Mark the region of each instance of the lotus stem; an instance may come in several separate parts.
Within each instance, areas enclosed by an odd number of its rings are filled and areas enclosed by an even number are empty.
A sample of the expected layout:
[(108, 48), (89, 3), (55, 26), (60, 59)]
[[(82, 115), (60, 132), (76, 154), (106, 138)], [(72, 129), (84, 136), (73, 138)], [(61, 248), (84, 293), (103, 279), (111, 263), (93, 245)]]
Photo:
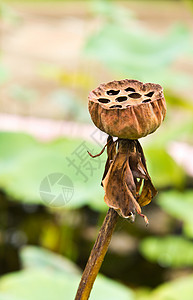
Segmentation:
[(118, 216), (117, 212), (113, 209), (109, 208), (103, 223), (96, 240), (85, 268), (79, 285), (75, 299), (76, 300), (88, 300), (95, 280), (99, 271), (104, 258), (107, 251), (114, 229), (118, 220)]

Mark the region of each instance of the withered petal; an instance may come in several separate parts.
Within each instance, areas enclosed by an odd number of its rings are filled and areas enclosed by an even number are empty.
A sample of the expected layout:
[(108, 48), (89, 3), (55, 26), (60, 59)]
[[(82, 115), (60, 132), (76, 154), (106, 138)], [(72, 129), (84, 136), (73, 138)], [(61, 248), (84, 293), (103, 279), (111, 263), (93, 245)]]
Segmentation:
[(143, 164), (141, 160), (141, 155), (137, 152), (135, 153), (134, 153), (130, 156), (129, 161), (130, 166), (132, 173), (134, 177), (134, 178), (138, 178), (147, 179), (148, 177), (148, 173), (146, 168)]
[(131, 212), (135, 213), (136, 209), (139, 211), (140, 207), (135, 198), (133, 194), (135, 190), (135, 185), (134, 181), (133, 176), (129, 167), (128, 161), (125, 162), (125, 155), (118, 152), (118, 153), (114, 161), (110, 167), (108, 172), (105, 178), (102, 183), (105, 191), (105, 196), (104, 200), (108, 206), (120, 211), (121, 215), (126, 218), (129, 217), (129, 213)]
[(116, 154), (116, 141), (114, 142), (112, 137), (110, 136), (108, 136), (107, 141), (107, 153), (108, 157), (105, 165), (105, 168), (102, 179), (101, 184), (103, 187), (103, 183), (102, 183), (107, 174), (108, 171), (112, 162), (115, 158)]
[(131, 170), (129, 165), (128, 160), (126, 160), (125, 165), (124, 176), (123, 181), (124, 179), (128, 188), (132, 193), (135, 198), (136, 195), (136, 185), (134, 179), (134, 177)]
[(141, 194), (137, 197), (137, 200), (140, 206), (142, 207), (149, 204), (154, 196), (157, 194), (157, 191), (150, 180), (144, 180), (144, 186), (143, 186)]
[[(147, 169), (144, 155), (141, 147), (138, 141), (124, 140), (118, 140), (119, 144), (118, 151), (116, 149), (116, 143), (111, 140), (109, 136), (110, 141), (108, 145), (108, 157), (107, 161), (104, 175), (102, 183), (105, 193), (104, 199), (107, 205), (113, 208), (123, 217), (129, 219), (133, 214), (133, 216), (137, 213), (144, 218), (146, 224), (148, 224), (148, 220), (146, 216), (141, 213), (141, 207), (149, 204), (157, 192), (152, 183), (149, 175)], [(142, 187), (142, 191), (140, 191)]]

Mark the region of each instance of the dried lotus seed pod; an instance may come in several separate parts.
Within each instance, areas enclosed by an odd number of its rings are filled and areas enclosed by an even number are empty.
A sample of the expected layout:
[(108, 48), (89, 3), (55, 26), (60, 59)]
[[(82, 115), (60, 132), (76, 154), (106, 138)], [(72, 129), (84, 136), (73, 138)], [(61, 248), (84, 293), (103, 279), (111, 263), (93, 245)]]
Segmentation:
[(89, 110), (92, 120), (97, 127), (111, 136), (118, 137), (124, 139), (138, 139), (154, 132), (161, 124), (165, 117), (166, 111), (166, 105), (163, 93), (163, 89), (160, 85), (151, 83), (143, 83), (139, 81), (124, 79), (126, 80), (114, 81), (99, 85), (99, 87), (89, 93)]

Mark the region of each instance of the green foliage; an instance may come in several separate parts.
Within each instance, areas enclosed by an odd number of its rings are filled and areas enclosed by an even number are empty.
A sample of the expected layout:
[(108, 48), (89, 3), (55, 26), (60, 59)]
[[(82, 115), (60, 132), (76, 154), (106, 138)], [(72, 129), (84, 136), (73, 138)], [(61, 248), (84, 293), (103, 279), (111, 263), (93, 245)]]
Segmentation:
[(22, 248), (20, 251), (20, 255), (22, 266), (25, 269), (39, 269), (46, 270), (58, 273), (67, 274), (76, 274), (80, 275), (80, 271), (78, 267), (72, 262), (64, 257), (61, 256), (53, 253), (49, 250), (33, 246), (29, 246)]
[(193, 266), (193, 242), (186, 240), (182, 237), (174, 236), (168, 236), (162, 238), (156, 237), (152, 237), (146, 238), (141, 242), (140, 249), (141, 253), (150, 261), (159, 263), (162, 267), (184, 267)]
[[(3, 276), (0, 281), (0, 295), (2, 300), (8, 299), (19, 300), (33, 300), (35, 299), (40, 300), (44, 299), (51, 300), (55, 299), (59, 300), (66, 299), (74, 299), (75, 295), (80, 279), (79, 270), (67, 260), (39, 248), (29, 247), (23, 250), (22, 258), (28, 266), (28, 269)], [(133, 294), (130, 289), (118, 283), (103, 276), (99, 276), (97, 279), (92, 292), (92, 299), (95, 300), (99, 299), (104, 300), (108, 298), (114, 300), (118, 299), (123, 300), (133, 300)], [(27, 262), (28, 259), (33, 261), (35, 265), (31, 264), (31, 261)], [(62, 265), (63, 267), (59, 266), (58, 263)], [(44, 255), (47, 257), (44, 259)]]
[[(83, 149), (84, 161), (88, 163), (85, 167), (79, 166), (79, 161), (77, 162), (78, 170), (82, 170), (87, 178), (83, 177), (73, 166), (69, 166), (67, 158), (74, 159), (72, 154), (76, 149), (82, 145), (83, 141), (72, 139), (62, 139), (47, 143), (42, 143), (37, 141), (31, 137), (24, 134), (6, 133), (1, 132), (0, 135), (1, 144), (0, 155), (0, 186), (13, 200), (28, 203), (37, 203), (44, 204), (40, 198), (39, 191), (41, 181), (50, 174), (55, 173), (62, 173), (66, 175), (72, 180), (74, 187), (74, 194), (72, 200), (64, 207), (69, 208), (77, 208), (87, 204), (96, 209), (105, 209), (105, 205), (102, 200), (103, 196), (103, 190), (100, 186), (104, 165), (101, 161), (92, 161), (92, 158), (86, 153), (87, 149)], [(86, 142), (86, 146), (93, 152), (98, 151), (99, 147)], [(94, 169), (88, 170), (85, 168), (89, 168), (90, 163)], [(105, 159), (105, 153), (102, 158)]]
[[(84, 161), (82, 165), (72, 154), (77, 148), (81, 149), (82, 145), (83, 141), (76, 139), (72, 139), (68, 138), (56, 140), (48, 143), (42, 143), (25, 134), (10, 133), (0, 132), (1, 145), (0, 154), (0, 186), (13, 200), (20, 201), (27, 203), (39, 203), (44, 204), (40, 197), (39, 192), (40, 184), (43, 179), (50, 174), (55, 173), (62, 173), (68, 176), (72, 180), (74, 187), (74, 194), (72, 200), (65, 206), (67, 209), (80, 207), (84, 205), (88, 205), (93, 208), (99, 210), (104, 210), (106, 207), (103, 200), (103, 190), (100, 184), (107, 155), (103, 154), (100, 158), (92, 159), (87, 153), (87, 148), (81, 150), (84, 157)], [(164, 149), (158, 149), (151, 147), (144, 150), (147, 157), (149, 171), (157, 187), (174, 186), (183, 185), (184, 175), (182, 168), (178, 166)], [(100, 151), (100, 147), (85, 141), (86, 148), (87, 146), (93, 154)], [(77, 169), (69, 164), (68, 158), (76, 161)]]
[[(76, 266), (66, 259), (47, 250), (37, 247), (27, 246), (29, 247), (24, 247), (21, 253), (21, 260), (24, 267), (24, 270), (6, 275), (0, 278), (0, 300), (23, 300), (46, 299), (51, 300), (56, 298), (56, 294), (58, 300), (63, 299), (74, 299), (75, 294), (80, 280), (80, 271)], [(182, 299), (191, 300), (193, 289), (193, 274), (161, 285), (152, 291), (145, 290), (135, 293), (132, 290), (113, 280), (108, 279), (104, 276), (99, 275), (94, 285), (91, 296), (91, 299), (96, 300), (110, 299), (131, 300), (135, 299), (138, 300), (164, 300), (168, 299), (175, 300), (180, 300)], [(176, 256), (177, 262), (181, 264), (182, 260), (179, 255), (186, 249), (178, 244), (182, 242), (172, 239), (174, 246), (170, 245), (170, 250), (166, 247), (162, 247), (162, 251), (167, 250), (168, 257), (174, 250)], [(176, 247), (177, 246), (180, 253), (177, 254)], [(192, 257), (192, 252), (188, 254)], [(169, 261), (167, 258), (167, 264)]]
[(162, 285), (156, 289), (155, 290), (148, 299), (153, 300), (183, 300), (181, 299), (188, 300), (192, 300), (193, 290), (193, 275), (189, 275), (191, 276), (186, 276), (173, 281), (173, 282), (166, 283)]
[(123, 23), (127, 20), (131, 19), (134, 17), (134, 13), (128, 9), (123, 9), (123, 7), (119, 6), (115, 1), (109, 0), (104, 0), (106, 1), (100, 0), (95, 0), (91, 1), (91, 10), (94, 14), (104, 18), (104, 19), (109, 21), (110, 22), (114, 22), (122, 24)]
[[(191, 44), (189, 31), (183, 24), (178, 24), (172, 28), (168, 34), (164, 36), (159, 36), (143, 27), (136, 21), (131, 21), (124, 8), (117, 9), (112, 3), (108, 1), (104, 4), (99, 1), (98, 6), (101, 5), (102, 16), (105, 16), (105, 24), (96, 32), (92, 33), (85, 46), (84, 50), (86, 55), (96, 59), (102, 63), (120, 77), (135, 78), (147, 82), (158, 82), (166, 87), (173, 87), (176, 85), (182, 85), (187, 84), (188, 76), (184, 74), (177, 74), (171, 71), (170, 67), (175, 60), (184, 54), (189, 52), (189, 49)], [(117, 11), (121, 18), (116, 16)], [(100, 10), (96, 10), (97, 14)], [(108, 10), (108, 14), (104, 13)]]
[(193, 105), (192, 101), (186, 101), (188, 100), (183, 97), (172, 93), (170, 92), (172, 91), (166, 90), (165, 95), (166, 93), (166, 100), (168, 104), (170, 104), (175, 110), (175, 108), (180, 109), (187, 110), (191, 111), (192, 114), (193, 109)]
[(168, 120), (162, 124), (162, 125), (154, 135), (153, 133), (153, 138), (148, 137), (145, 139), (149, 139), (148, 142), (147, 146), (144, 147), (147, 148), (154, 148), (158, 149), (167, 148), (168, 145), (173, 141), (181, 141), (190, 142), (190, 144), (193, 140), (193, 120), (192, 116), (187, 115), (186, 117), (186, 114), (182, 115), (182, 113), (180, 117), (184, 120), (182, 121), (184, 122), (174, 121), (171, 116), (171, 120)]
[(161, 207), (163, 209), (169, 214), (179, 220), (183, 221), (184, 224), (183, 228), (186, 235), (191, 238), (193, 237), (193, 191), (191, 190), (183, 192), (173, 191), (174, 190), (162, 193), (161, 193), (158, 199), (158, 203)]
[(152, 291), (151, 291), (147, 289), (140, 289), (136, 294), (136, 300), (182, 300), (180, 299), (188, 300), (192, 300), (193, 288), (193, 275), (188, 275), (178, 279), (162, 284)]
[[(188, 267), (193, 266), (193, 245), (192, 241), (187, 240), (181, 236), (168, 236), (163, 238), (157, 237), (152, 237), (144, 239), (141, 243), (140, 248), (141, 252), (145, 257), (147, 259), (152, 262), (156, 262), (165, 267)], [(189, 190), (184, 192), (180, 192), (175, 190), (170, 190), (172, 191), (163, 192), (159, 195), (157, 203), (164, 210), (170, 215), (178, 220), (183, 221), (183, 228), (184, 232), (187, 237), (192, 238), (193, 236), (193, 191)]]
[[(58, 273), (58, 274), (46, 271), (40, 270), (31, 270), (29, 271), (22, 271), (4, 276), (1, 280), (0, 285), (1, 297), (5, 297), (0, 299), (9, 299), (26, 300), (35, 300), (33, 299), (41, 300), (43, 296), (43, 298), (49, 300), (56, 299), (56, 294), (58, 300), (67, 299), (74, 299), (78, 285), (80, 280), (80, 276), (73, 274), (69, 274), (67, 275)], [(115, 300), (119, 298), (121, 300), (129, 300), (133, 299), (132, 295), (129, 289), (118, 283), (112, 280), (107, 279), (102, 277), (98, 277), (96, 281), (95, 286), (92, 293), (92, 299), (95, 300), (99, 299), (102, 300), (106, 300), (108, 295), (109, 299)]]
[(174, 160), (166, 151), (163, 147), (159, 147), (155, 146), (151, 145), (153, 146), (149, 146), (145, 147), (145, 154), (147, 161), (149, 173), (150, 173), (153, 180), (153, 181), (158, 188), (171, 187), (171, 186), (176, 187), (183, 186), (185, 177), (185, 174), (183, 168), (178, 165)]

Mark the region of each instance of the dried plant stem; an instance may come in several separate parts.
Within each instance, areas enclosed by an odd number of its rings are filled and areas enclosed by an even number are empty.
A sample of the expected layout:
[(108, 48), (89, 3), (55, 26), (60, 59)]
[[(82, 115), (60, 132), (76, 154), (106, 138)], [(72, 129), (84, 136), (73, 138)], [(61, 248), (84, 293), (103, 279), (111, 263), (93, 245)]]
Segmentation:
[(97, 239), (94, 245), (89, 258), (81, 279), (75, 299), (76, 300), (88, 300), (93, 285), (100, 268), (109, 245), (111, 238), (113, 232), (118, 219), (118, 215), (114, 209), (110, 208), (109, 209), (103, 223), (98, 235)]

